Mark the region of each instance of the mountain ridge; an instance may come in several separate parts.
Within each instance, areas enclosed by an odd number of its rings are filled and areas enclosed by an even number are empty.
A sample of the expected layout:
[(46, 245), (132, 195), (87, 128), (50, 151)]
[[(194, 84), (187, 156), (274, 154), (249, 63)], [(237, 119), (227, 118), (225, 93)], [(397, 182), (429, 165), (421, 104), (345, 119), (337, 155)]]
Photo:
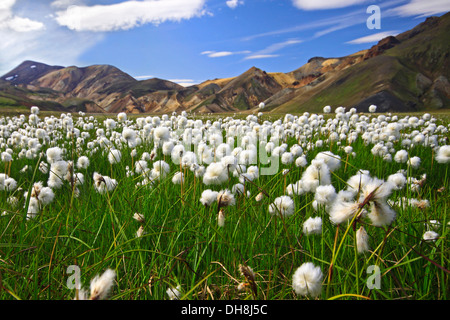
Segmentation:
[(200, 113), (233, 112), (251, 113), (257, 110), (260, 102), (265, 102), (265, 110), (279, 113), (312, 111), (320, 113), (324, 105), (342, 106), (366, 112), (370, 104), (378, 105), (378, 111), (413, 111), (446, 108), (450, 105), (449, 65), (450, 39), (450, 12), (440, 17), (430, 17), (415, 27), (396, 36), (388, 36), (369, 48), (341, 57), (312, 57), (302, 66), (289, 72), (267, 72), (254, 66), (237, 76), (225, 79), (207, 80), (200, 84), (184, 87), (168, 80), (155, 78), (144, 80), (138, 80), (112, 65), (95, 65), (83, 67), (71, 66), (52, 66), (33, 61), (25, 61), (0, 78), (0, 98), (11, 100), (18, 104), (27, 106), (43, 104), (50, 109), (95, 112), (162, 113), (188, 111)]

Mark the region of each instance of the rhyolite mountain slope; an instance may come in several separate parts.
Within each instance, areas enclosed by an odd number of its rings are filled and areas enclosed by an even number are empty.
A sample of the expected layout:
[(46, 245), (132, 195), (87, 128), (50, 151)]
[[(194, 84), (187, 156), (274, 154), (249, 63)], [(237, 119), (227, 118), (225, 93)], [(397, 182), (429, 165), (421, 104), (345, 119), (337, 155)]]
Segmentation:
[(450, 106), (449, 62), (450, 46), (450, 12), (440, 17), (430, 17), (412, 29), (396, 36), (386, 37), (370, 48), (344, 57), (313, 57), (304, 65), (288, 73), (268, 72), (254, 67), (233, 78), (209, 80), (197, 85), (184, 87), (170, 81), (156, 78), (139, 81), (114, 66), (106, 65), (96, 65), (79, 68), (75, 66), (65, 67), (48, 65), (32, 61), (24, 62), (0, 78), (0, 102), (27, 106), (38, 105), (47, 110), (69, 111), (151, 113), (166, 113), (185, 110), (199, 113), (232, 112), (255, 112), (260, 102), (265, 102), (265, 112), (272, 111), (277, 113), (320, 112), (325, 105), (351, 107), (365, 112), (371, 104), (377, 105), (380, 112), (391, 111), (415, 111), (445, 108)]
[(359, 111), (366, 111), (371, 104), (377, 105), (379, 111), (415, 111), (445, 108), (450, 106), (449, 65), (450, 43), (450, 13), (440, 17), (431, 17), (411, 30), (393, 37), (387, 37), (368, 50), (362, 53), (362, 60), (358, 61), (352, 65), (341, 69), (337, 68), (321, 75), (312, 83), (297, 89), (291, 94), (293, 98), (281, 103), (269, 103), (269, 109), (279, 112), (294, 112), (299, 110), (312, 110), (317, 111), (327, 104), (354, 107)]

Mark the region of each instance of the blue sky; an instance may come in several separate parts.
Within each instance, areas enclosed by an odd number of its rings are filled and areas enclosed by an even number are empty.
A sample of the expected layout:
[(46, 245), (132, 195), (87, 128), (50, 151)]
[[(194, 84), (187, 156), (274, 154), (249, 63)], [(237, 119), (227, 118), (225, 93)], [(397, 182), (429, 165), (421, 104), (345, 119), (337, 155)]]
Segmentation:
[[(80, 0), (0, 0), (0, 74), (4, 74), (24, 60), (33, 60), (49, 64), (66, 66), (75, 65), (81, 67), (96, 64), (111, 64), (138, 79), (156, 77), (170, 80), (186, 85), (198, 83), (210, 79), (236, 76), (255, 66), (269, 72), (288, 72), (297, 69), (314, 56), (335, 57), (347, 55), (370, 47), (383, 37), (397, 34), (410, 29), (432, 15), (440, 16), (450, 10), (450, 0), (332, 0), (326, 1), (312, 0)], [(367, 9), (374, 5), (379, 8), (380, 18), (369, 22), (379, 21), (379, 28), (369, 28), (367, 22), (377, 11)]]

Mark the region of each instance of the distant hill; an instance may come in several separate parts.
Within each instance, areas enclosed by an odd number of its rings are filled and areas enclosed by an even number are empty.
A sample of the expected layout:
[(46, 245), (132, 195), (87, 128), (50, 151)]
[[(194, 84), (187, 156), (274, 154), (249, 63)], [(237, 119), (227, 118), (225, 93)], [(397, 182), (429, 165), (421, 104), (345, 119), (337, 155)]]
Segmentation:
[(282, 102), (269, 104), (269, 108), (281, 112), (293, 112), (297, 110), (318, 110), (327, 104), (355, 107), (359, 111), (367, 111), (368, 106), (372, 104), (378, 105), (378, 111), (415, 111), (445, 108), (450, 106), (450, 87), (448, 82), (450, 70), (449, 62), (450, 48), (450, 13), (439, 18), (431, 17), (413, 29), (393, 37), (387, 37), (371, 48), (353, 56), (354, 60), (349, 60), (350, 56), (339, 59), (342, 63), (325, 72), (316, 72), (316, 79), (309, 84), (297, 89), (291, 93), (292, 98)]
[(170, 81), (156, 78), (139, 81), (114, 66), (100, 65), (77, 67), (50, 66), (39, 62), (25, 61), (0, 78), (0, 106), (7, 104), (26, 106), (38, 105), (47, 110), (100, 112), (159, 113), (187, 110), (199, 113), (222, 112), (254, 112), (261, 101), (266, 103), (265, 111), (281, 113), (320, 112), (325, 105), (352, 107), (365, 112), (371, 104), (377, 105), (380, 112), (391, 111), (405, 112), (446, 108), (450, 106), (449, 62), (450, 48), (450, 12), (440, 17), (430, 17), (412, 29), (396, 36), (386, 37), (370, 48), (344, 57), (313, 57), (304, 65), (288, 73), (268, 73), (255, 66), (233, 78), (209, 80), (197, 85), (185, 87)]
[(7, 81), (13, 85), (24, 84), (28, 84), (35, 80), (36, 80), (50, 72), (65, 68), (61, 66), (51, 66), (41, 63), (33, 61), (24, 61), (18, 66), (6, 74), (1, 77), (0, 79)]

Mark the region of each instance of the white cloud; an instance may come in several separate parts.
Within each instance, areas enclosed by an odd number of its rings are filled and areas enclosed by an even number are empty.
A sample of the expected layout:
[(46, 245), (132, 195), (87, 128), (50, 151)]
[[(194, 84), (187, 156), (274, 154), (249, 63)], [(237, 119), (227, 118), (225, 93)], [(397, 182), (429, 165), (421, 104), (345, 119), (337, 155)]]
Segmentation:
[[(52, 9), (48, 6), (37, 6), (34, 12), (35, 16), (43, 17), (45, 24), (45, 28), (31, 28), (26, 21), (12, 18), (9, 27), (0, 28), (0, 74), (4, 74), (18, 65), (25, 60), (32, 60), (52, 65), (58, 65), (65, 66), (83, 64), (79, 57), (98, 42), (103, 39), (104, 35), (97, 33), (76, 33), (65, 28), (61, 28), (51, 17)], [(0, 0), (0, 14), (5, 12), (5, 4), (4, 0)], [(7, 7), (9, 16), (17, 17), (12, 11), (12, 5)], [(16, 10), (30, 9), (22, 6), (13, 10)]]
[(244, 60), (255, 59), (270, 58), (277, 57), (280, 55), (274, 53), (283, 49), (288, 46), (294, 45), (297, 44), (302, 43), (302, 41), (297, 39), (291, 39), (286, 41), (282, 42), (275, 43), (261, 50), (250, 55), (245, 57)]
[(28, 18), (21, 17), (14, 15), (13, 10), (16, 0), (3, 0), (0, 4), (0, 30), (7, 30), (17, 32), (28, 32), (40, 30), (45, 29), (45, 25), (41, 22), (32, 20)]
[(82, 0), (54, 0), (50, 5), (55, 8), (60, 9), (66, 9), (71, 6), (74, 5), (80, 5), (82, 4)]
[(0, 41), (0, 74), (4, 74), (25, 60), (32, 60), (52, 65), (58, 65), (65, 66), (82, 64), (79, 58), (82, 54), (94, 45), (101, 40), (102, 36), (98, 34), (93, 35), (83, 34), (74, 34), (67, 30), (60, 30), (51, 28), (47, 28), (46, 32), (41, 31), (24, 33), (0, 31), (0, 37), (3, 41)]
[(155, 78), (155, 76), (153, 75), (143, 75), (139, 76), (135, 76), (133, 77), (137, 80), (145, 80)]
[(208, 53), (208, 57), (214, 58), (217, 57), (222, 57), (226, 56), (233, 55), (233, 52), (226, 51), (223, 51), (219, 52), (213, 52), (209, 54)]
[(360, 10), (356, 10), (351, 12), (331, 17), (317, 20), (307, 23), (299, 24), (289, 28), (281, 29), (274, 30), (248, 36), (243, 38), (244, 41), (249, 41), (257, 38), (280, 35), (290, 33), (296, 33), (305, 31), (310, 30), (319, 29), (323, 29), (317, 32), (312, 36), (315, 38), (333, 31), (346, 28), (360, 23), (365, 25), (368, 15)]
[(250, 55), (246, 57), (245, 56), (245, 60), (257, 59), (274, 58), (280, 56), (277, 54), (253, 54), (255, 55)]
[(400, 32), (396, 30), (391, 30), (393, 31), (387, 31), (374, 34), (363, 37), (346, 42), (349, 44), (359, 44), (377, 42), (384, 38), (385, 38), (389, 36), (395, 36)]
[(319, 10), (330, 9), (341, 8), (364, 3), (369, 0), (329, 0), (325, 1), (311, 0), (292, 0), (294, 6), (299, 9), (306, 10)]
[(16, 16), (14, 16), (6, 20), (1, 21), (0, 24), (0, 29), (9, 29), (18, 32), (27, 32), (39, 30), (44, 29), (45, 27), (43, 23), (38, 21), (34, 21), (30, 19)]
[(237, 7), (238, 5), (242, 5), (244, 3), (243, 1), (235, 0), (228, 0), (227, 2), (226, 0), (226, 4), (229, 8), (233, 9)]
[(78, 6), (77, 5), (69, 6), (66, 10), (56, 12), (56, 20), (59, 24), (72, 30), (101, 32), (121, 30), (127, 30), (145, 24), (151, 23), (156, 25), (167, 21), (180, 21), (202, 15), (206, 13), (203, 8), (206, 0), (165, 0), (163, 1), (151, 0), (145, 1), (124, 1), (116, 4), (87, 6), (82, 5)]
[(450, 11), (450, 1), (446, 0), (426, 0), (428, 1), (420, 0), (411, 0), (410, 2), (404, 5), (392, 9), (392, 12), (404, 17), (409, 16), (418, 16), (422, 17), (444, 13)]
[(295, 39), (291, 39), (286, 41), (273, 44), (269, 46), (265, 49), (260, 52), (270, 53), (281, 50), (282, 49), (285, 47), (292, 45), (298, 44), (302, 42), (301, 40)]
[(204, 51), (200, 54), (205, 55), (206, 55), (211, 58), (215, 58), (228, 56), (242, 54), (247, 54), (251, 52), (249, 51), (239, 51), (235, 52), (227, 51), (220, 51), (218, 52), (214, 51)]
[[(185, 87), (197, 84), (202, 82), (204, 81), (200, 81), (192, 79), (167, 79), (167, 81), (170, 81), (178, 84)], [(135, 79), (140, 81), (141, 80), (146, 80), (154, 78), (166, 79), (163, 77), (157, 77), (153, 75), (142, 75), (140, 76), (134, 76)]]
[(2, 0), (0, 3), (0, 11), (7, 10), (11, 10), (14, 5), (16, 1), (17, 0)]
[(178, 84), (184, 87), (186, 87), (198, 84), (204, 81), (200, 81), (191, 79), (170, 79), (167, 81), (170, 81)]

